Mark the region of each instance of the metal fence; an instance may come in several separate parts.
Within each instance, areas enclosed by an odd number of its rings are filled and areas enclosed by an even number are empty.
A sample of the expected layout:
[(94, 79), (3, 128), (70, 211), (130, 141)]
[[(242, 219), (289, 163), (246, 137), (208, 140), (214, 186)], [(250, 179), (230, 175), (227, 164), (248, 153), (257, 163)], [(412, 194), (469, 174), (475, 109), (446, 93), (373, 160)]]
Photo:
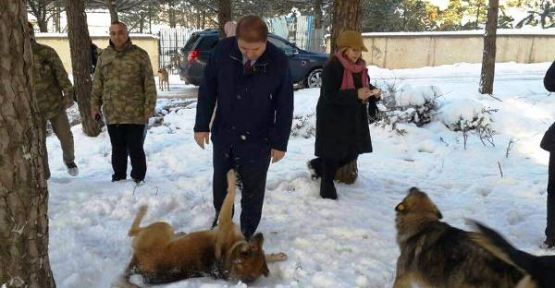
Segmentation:
[(159, 38), (159, 62), (160, 68), (163, 67), (167, 69), (170, 73), (174, 74), (178, 74), (178, 67), (180, 62), (183, 61), (183, 56), (180, 52), (180, 49), (183, 48), (186, 42), (194, 30), (185, 28), (169, 28), (160, 30), (158, 34)]

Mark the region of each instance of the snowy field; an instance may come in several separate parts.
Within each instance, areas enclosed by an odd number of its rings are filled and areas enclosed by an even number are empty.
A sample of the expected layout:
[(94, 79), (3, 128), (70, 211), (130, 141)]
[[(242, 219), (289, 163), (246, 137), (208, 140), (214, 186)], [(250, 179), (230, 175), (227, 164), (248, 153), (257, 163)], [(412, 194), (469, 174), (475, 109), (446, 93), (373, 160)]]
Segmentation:
[[(540, 248), (544, 236), (548, 153), (539, 148), (540, 137), (555, 119), (555, 97), (544, 90), (542, 78), (550, 63), (524, 65), (507, 63), (496, 66), (495, 98), (477, 94), (480, 69), (479, 64), (463, 64), (421, 69), (387, 70), (369, 66), (372, 82), (382, 87), (393, 84), (406, 92), (399, 93), (399, 101), (418, 101), (428, 91), (440, 91), (439, 109), (432, 122), (420, 128), (413, 125), (401, 125), (407, 133), (401, 137), (388, 127), (370, 126), (375, 153), (361, 155), (359, 159), (359, 178), (354, 185), (337, 184), (339, 201), (324, 200), (319, 197), (319, 182), (310, 179), (305, 163), (313, 156), (314, 137), (291, 136), (288, 152), (283, 160), (270, 166), (263, 215), (258, 231), (265, 233), (265, 252), (284, 251), (290, 258), (285, 262), (270, 264), (270, 277), (257, 280), (251, 287), (392, 287), (396, 260), (399, 253), (395, 240), (394, 207), (404, 196), (408, 188), (416, 186), (427, 192), (442, 212), (445, 222), (466, 230), (465, 218), (477, 219), (497, 229), (521, 249), (537, 254), (554, 253)], [(143, 223), (161, 220), (168, 221), (178, 230), (186, 232), (209, 229), (213, 216), (211, 181), (211, 146), (202, 151), (192, 140), (196, 105), (193, 101), (185, 107), (168, 109), (161, 125), (149, 128), (145, 143), (148, 167), (145, 185), (136, 187), (132, 181), (111, 183), (110, 144), (106, 130), (96, 139), (85, 136), (78, 125), (73, 127), (80, 176), (72, 178), (66, 174), (58, 140), (50, 135), (47, 140), (52, 177), (49, 181), (50, 259), (58, 287), (110, 287), (127, 265), (131, 257), (130, 240), (126, 233), (140, 205), (149, 204), (149, 211)], [(448, 130), (444, 123), (463, 117), (470, 117), (483, 107), (500, 109), (492, 115), (495, 147), (483, 145), (476, 135), (470, 134), (465, 151), (462, 133)], [(307, 119), (305, 125), (313, 125), (319, 89), (304, 89), (295, 92), (295, 117)], [(160, 287), (247, 287), (242, 283), (202, 278), (183, 281)], [(156, 109), (175, 105), (175, 90), (169, 97), (162, 91)], [(172, 77), (172, 89), (193, 89)], [(508, 144), (512, 139), (513, 143), (506, 158)]]

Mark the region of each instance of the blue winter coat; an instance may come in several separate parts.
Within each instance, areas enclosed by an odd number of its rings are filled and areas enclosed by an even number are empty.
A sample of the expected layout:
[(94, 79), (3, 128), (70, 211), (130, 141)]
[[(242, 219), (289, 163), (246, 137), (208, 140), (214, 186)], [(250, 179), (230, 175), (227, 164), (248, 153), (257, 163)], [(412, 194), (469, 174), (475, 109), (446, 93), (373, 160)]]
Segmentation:
[[(241, 54), (235, 37), (229, 37), (220, 41), (212, 53), (206, 67), (204, 77), (199, 88), (195, 128), (194, 132), (212, 132), (211, 138), (214, 145), (220, 145), (255, 144), (286, 152), (292, 122), (293, 110), (293, 87), (287, 58), (281, 50), (269, 42), (265, 51), (256, 61), (253, 66), (253, 72), (245, 75)], [(216, 115), (210, 129), (210, 123), (214, 109), (217, 104)]]

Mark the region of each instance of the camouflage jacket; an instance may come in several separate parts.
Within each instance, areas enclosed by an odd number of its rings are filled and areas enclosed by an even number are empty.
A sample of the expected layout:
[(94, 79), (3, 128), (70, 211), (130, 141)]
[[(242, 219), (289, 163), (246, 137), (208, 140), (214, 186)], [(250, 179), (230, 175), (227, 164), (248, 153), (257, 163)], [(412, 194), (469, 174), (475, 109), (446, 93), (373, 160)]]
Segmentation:
[(33, 61), (33, 82), (36, 98), (41, 115), (46, 119), (50, 119), (59, 113), (64, 110), (65, 103), (73, 101), (73, 88), (71, 83), (68, 78), (68, 75), (59, 57), (53, 48), (32, 41)]
[(153, 114), (156, 100), (156, 88), (152, 69), (149, 57), (146, 51), (134, 45), (129, 41), (122, 51), (117, 51), (111, 46), (104, 49), (98, 59), (94, 76), (91, 100), (91, 109), (96, 112), (102, 107), (104, 112), (107, 124), (145, 124), (145, 116)]

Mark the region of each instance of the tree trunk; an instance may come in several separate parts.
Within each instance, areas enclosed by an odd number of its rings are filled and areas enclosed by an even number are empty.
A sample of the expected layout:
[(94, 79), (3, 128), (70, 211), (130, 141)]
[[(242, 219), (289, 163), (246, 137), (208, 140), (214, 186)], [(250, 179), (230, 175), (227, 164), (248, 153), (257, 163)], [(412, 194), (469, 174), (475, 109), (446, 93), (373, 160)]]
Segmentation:
[(91, 73), (91, 40), (88, 32), (88, 28), (84, 5), (84, 0), (72, 0), (66, 2), (66, 6), (68, 25), (68, 35), (70, 46), (73, 78), (76, 96), (80, 113), (82, 128), (85, 134), (89, 136), (98, 136), (101, 131), (96, 122), (91, 115), (91, 108), (90, 103), (92, 84), (90, 73)]
[(224, 38), (226, 37), (224, 29), (224, 25), (229, 21), (231, 21), (231, 15), (232, 11), (231, 0), (218, 0), (218, 16), (219, 32), (220, 38)]
[(330, 41), (331, 47), (330, 51), (333, 53), (336, 49), (336, 40), (341, 31), (350, 30), (361, 31), (362, 26), (361, 15), (362, 7), (361, 9), (362, 0), (334, 0), (333, 12), (332, 29), (331, 37)]
[(26, 0), (11, 0), (9, 1), (0, 1), (0, 39), (3, 43), (0, 47), (1, 68), (0, 73), (0, 275), (0, 286), (7, 287), (51, 288), (56, 286), (50, 266), (48, 251), (49, 234), (48, 225), (48, 191), (44, 173), (42, 155), (46, 153), (41, 142), (44, 136), (37, 104), (34, 99), (32, 83), (32, 53), (30, 39), (26, 30), (27, 22)]
[(55, 5), (55, 16), (54, 14), (53, 19), (55, 30), (55, 32), (60, 33), (61, 33), (61, 22), (60, 24), (61, 18), (61, 4), (60, 2), (56, 2)]
[(493, 94), (493, 87), (495, 70), (496, 52), (496, 38), (498, 15), (499, 0), (489, 0), (486, 28), (486, 32), (484, 38), (484, 46), (479, 91), (482, 94)]
[[(115, 4), (114, 6), (113, 0), (106, 0), (106, 4), (110, 13), (111, 23), (113, 23), (119, 21), (118, 15), (117, 12), (117, 8)], [(72, 2), (72, 0), (68, 0), (68, 2)]]
[(315, 0), (314, 5), (314, 25), (315, 29), (322, 29), (322, 20), (323, 16), (322, 9), (322, 0)]
[(37, 23), (39, 27), (39, 31), (43, 33), (47, 33), (48, 31), (47, 25), (47, 21), (43, 18), (37, 18)]
[(323, 16), (322, 7), (322, 0), (315, 0), (313, 8), (314, 10), (314, 26), (315, 28), (313, 32), (311, 44), (310, 49), (311, 51), (324, 52), (324, 32), (322, 28), (322, 20)]

